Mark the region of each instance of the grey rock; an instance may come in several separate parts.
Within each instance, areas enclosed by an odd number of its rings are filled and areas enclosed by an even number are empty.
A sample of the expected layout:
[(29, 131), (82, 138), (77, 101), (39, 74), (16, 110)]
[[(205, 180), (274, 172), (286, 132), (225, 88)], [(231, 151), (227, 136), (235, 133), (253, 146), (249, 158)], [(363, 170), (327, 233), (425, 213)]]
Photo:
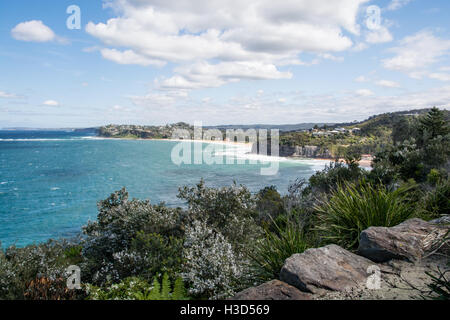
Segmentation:
[(376, 262), (384, 262), (393, 259), (401, 259), (413, 262), (420, 260), (428, 253), (432, 251), (449, 230), (448, 226), (434, 224), (426, 222), (420, 219), (410, 219), (394, 227), (389, 228), (385, 227), (371, 227), (363, 231), (360, 236), (360, 242), (358, 250), (358, 254), (368, 258)]
[(273, 280), (256, 287), (249, 288), (236, 294), (231, 300), (312, 300), (309, 294), (300, 291), (296, 288), (292, 286), (278, 280)]
[(429, 221), (429, 223), (436, 224), (450, 224), (450, 215), (443, 215), (442, 217)]
[(307, 250), (303, 253), (294, 255), (287, 259), (280, 273), (280, 279), (304, 292), (319, 293), (324, 290), (339, 291), (346, 291), (357, 286), (363, 285), (371, 274), (368, 273), (368, 267), (375, 264), (363, 257), (354, 254), (336, 245), (329, 245), (321, 248)]

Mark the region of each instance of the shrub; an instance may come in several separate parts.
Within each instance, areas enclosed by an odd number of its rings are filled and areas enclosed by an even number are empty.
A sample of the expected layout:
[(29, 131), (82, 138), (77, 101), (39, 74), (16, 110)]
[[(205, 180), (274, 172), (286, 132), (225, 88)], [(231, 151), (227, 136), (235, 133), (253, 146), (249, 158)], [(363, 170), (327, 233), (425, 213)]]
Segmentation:
[(188, 300), (182, 279), (178, 278), (176, 279), (173, 292), (171, 290), (171, 285), (168, 274), (164, 274), (161, 284), (157, 277), (154, 277), (151, 285), (146, 281), (138, 277), (133, 277), (127, 278), (117, 284), (113, 284), (103, 288), (96, 287), (91, 285), (86, 286), (89, 293), (88, 299), (93, 300)]
[(296, 228), (294, 224), (288, 224), (285, 228), (281, 228), (275, 223), (277, 233), (266, 230), (265, 238), (256, 244), (256, 250), (252, 253), (249, 254), (252, 261), (252, 270), (256, 279), (261, 282), (262, 282), (278, 278), (280, 270), (284, 264), (285, 260), (294, 254), (303, 252), (309, 247), (308, 243), (302, 231)]
[(231, 245), (222, 234), (214, 230), (203, 221), (195, 221), (186, 230), (185, 248), (183, 252), (183, 257), (185, 261), (182, 276), (185, 281), (190, 284), (189, 293), (197, 297), (204, 297), (216, 299), (230, 296), (234, 294), (235, 289), (239, 288), (239, 283), (242, 285), (241, 279), (243, 278), (246, 262), (242, 257), (236, 255)]
[(276, 220), (276, 218), (285, 214), (284, 204), (281, 196), (274, 185), (260, 190), (256, 196), (256, 209), (258, 212), (258, 224), (265, 226), (271, 223), (271, 219)]
[(45, 277), (38, 277), (28, 283), (23, 297), (27, 300), (76, 300), (81, 298), (81, 295), (76, 290), (68, 288), (66, 282), (65, 278), (50, 279)]
[[(175, 261), (180, 254), (179, 245), (183, 235), (183, 219), (181, 210), (168, 208), (162, 204), (158, 205), (151, 205), (149, 201), (141, 201), (136, 199), (128, 200), (128, 193), (123, 189), (114, 193), (108, 199), (98, 202), (99, 213), (97, 221), (88, 223), (83, 229), (87, 237), (83, 243), (83, 255), (86, 259), (82, 270), (84, 275), (91, 279), (96, 284), (102, 285), (109, 281), (118, 281), (126, 277), (137, 275), (149, 268), (151, 273), (160, 272), (159, 267), (176, 268), (176, 261), (168, 262), (169, 257), (165, 260), (159, 261), (158, 257), (173, 253), (173, 249), (178, 250), (178, 255), (173, 255)], [(151, 265), (157, 261), (156, 267)]]
[(352, 182), (356, 181), (364, 176), (365, 172), (357, 164), (349, 159), (350, 164), (345, 164), (341, 162), (335, 162), (325, 166), (325, 169), (321, 171), (316, 173), (310, 177), (309, 182), (310, 187), (313, 191), (318, 192), (323, 192), (328, 193), (334, 190), (341, 184), (347, 182)]
[(255, 223), (256, 214), (254, 197), (246, 187), (234, 185), (230, 187), (216, 188), (212, 188), (206, 187), (202, 179), (199, 184), (192, 188), (186, 187), (180, 188), (178, 197), (186, 201), (188, 205), (188, 215), (190, 219), (205, 221), (207, 225), (221, 233), (233, 246), (234, 249), (243, 248), (247, 244), (252, 242), (255, 238), (259, 236), (261, 231)]
[(131, 277), (125, 279), (119, 283), (115, 284), (111, 284), (103, 288), (98, 287), (91, 285), (86, 285), (86, 291), (89, 294), (88, 299), (93, 300), (133, 300), (137, 299), (136, 295), (142, 294), (144, 295), (149, 293), (153, 288), (144, 280), (140, 278), (136, 277)]
[(450, 212), (450, 178), (445, 180), (439, 180), (434, 188), (429, 191), (425, 193), (420, 204), (420, 213), (422, 218), (428, 220), (439, 217)]
[(401, 187), (394, 191), (390, 191), (384, 185), (374, 185), (365, 181), (361, 181), (358, 185), (351, 183), (340, 185), (336, 191), (332, 193), (331, 197), (328, 202), (320, 202), (316, 207), (318, 223), (317, 229), (325, 242), (335, 243), (345, 248), (354, 249), (358, 246), (360, 233), (365, 229), (372, 226), (378, 226), (391, 227), (397, 225), (402, 222), (411, 217), (414, 211), (412, 205), (408, 201), (408, 192), (416, 187), (410, 185)]
[[(55, 291), (59, 290), (59, 283), (55, 280), (65, 278), (65, 269), (71, 264), (69, 260), (65, 258), (64, 252), (68, 247), (67, 242), (51, 240), (46, 243), (36, 245), (32, 245), (22, 248), (11, 246), (4, 251), (0, 249), (0, 299), (25, 299), (25, 294), (33, 280), (36, 288), (40, 285), (36, 282), (36, 278), (49, 280), (46, 284), (48, 290)], [(32, 297), (38, 299), (38, 294), (39, 290), (34, 291)], [(45, 298), (46, 296), (40, 297)]]

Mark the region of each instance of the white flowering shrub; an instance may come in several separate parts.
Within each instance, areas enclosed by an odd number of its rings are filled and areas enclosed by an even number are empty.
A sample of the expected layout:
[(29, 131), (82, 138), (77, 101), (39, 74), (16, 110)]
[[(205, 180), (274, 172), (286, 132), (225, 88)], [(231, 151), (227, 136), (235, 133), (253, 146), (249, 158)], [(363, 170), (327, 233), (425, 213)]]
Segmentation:
[[(115, 281), (147, 272), (152, 275), (160, 268), (164, 268), (167, 261), (160, 257), (167, 257), (168, 252), (172, 253), (170, 248), (174, 247), (177, 239), (181, 239), (183, 235), (182, 220), (182, 213), (180, 209), (172, 209), (162, 205), (151, 205), (149, 201), (129, 200), (127, 191), (123, 189), (114, 193), (107, 199), (99, 202), (98, 206), (99, 212), (97, 221), (88, 223), (83, 230), (86, 236), (83, 246), (83, 255), (86, 260), (83, 266), (83, 273), (91, 277), (94, 283), (102, 285), (111, 281)], [(181, 243), (175, 251), (176, 257), (181, 257)], [(169, 261), (168, 269), (176, 269), (175, 262)]]
[(238, 186), (234, 183), (231, 187), (213, 188), (206, 187), (202, 179), (194, 188), (186, 187), (180, 188), (178, 197), (185, 200), (188, 205), (188, 216), (194, 220), (198, 219), (204, 221), (211, 227), (218, 231), (230, 242), (234, 249), (241, 251), (246, 246), (257, 238), (261, 237), (262, 231), (254, 221), (258, 214), (255, 207), (255, 199), (249, 190), (244, 186)]
[(6, 259), (4, 252), (0, 249), (0, 299), (14, 299), (15, 297), (14, 292), (11, 292), (17, 287), (16, 282), (16, 272), (14, 271), (12, 263)]
[(242, 257), (238, 257), (233, 250), (232, 246), (222, 234), (215, 231), (205, 222), (197, 220), (192, 223), (186, 230), (185, 243), (185, 248), (183, 252), (183, 257), (185, 262), (182, 276), (186, 282), (190, 284), (189, 293), (194, 296), (201, 297), (207, 297), (215, 299), (224, 298), (233, 295), (236, 285), (243, 276), (245, 268), (245, 263)]
[(93, 300), (135, 300), (137, 295), (144, 292), (151, 291), (152, 288), (146, 281), (136, 277), (131, 277), (124, 280), (119, 283), (112, 284), (103, 288), (98, 287), (88, 284), (85, 289), (88, 294), (88, 299)]
[[(38, 278), (45, 278), (52, 282), (66, 277), (66, 268), (71, 264), (70, 260), (65, 258), (65, 251), (69, 246), (67, 242), (53, 241), (52, 240), (46, 243), (37, 245), (32, 245), (22, 248), (12, 246), (4, 250), (0, 250), (0, 299), (24, 299), (27, 288), (30, 282)], [(49, 291), (53, 290), (50, 286)]]

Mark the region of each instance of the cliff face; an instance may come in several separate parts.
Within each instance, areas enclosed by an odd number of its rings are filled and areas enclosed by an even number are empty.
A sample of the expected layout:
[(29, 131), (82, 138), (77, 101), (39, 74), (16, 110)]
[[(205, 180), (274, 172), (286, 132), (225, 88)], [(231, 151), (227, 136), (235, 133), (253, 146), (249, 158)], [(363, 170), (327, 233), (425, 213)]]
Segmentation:
[[(323, 147), (315, 146), (292, 146), (282, 145), (279, 149), (279, 156), (284, 157), (288, 157), (311, 158), (319, 158), (332, 159), (334, 158), (328, 149)], [(265, 152), (260, 152), (259, 148), (257, 143), (254, 143), (252, 147), (252, 153), (257, 154), (261, 154), (261, 153), (265, 154)], [(270, 144), (268, 144), (268, 149), (267, 154), (271, 156)]]

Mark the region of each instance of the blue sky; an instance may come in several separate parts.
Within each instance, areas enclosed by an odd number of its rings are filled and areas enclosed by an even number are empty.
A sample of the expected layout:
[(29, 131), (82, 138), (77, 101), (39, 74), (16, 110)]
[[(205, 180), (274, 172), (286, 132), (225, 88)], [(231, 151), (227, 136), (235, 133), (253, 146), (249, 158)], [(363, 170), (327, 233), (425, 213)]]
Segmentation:
[[(373, 114), (434, 106), (450, 109), (450, 24), (448, 20), (450, 2), (445, 0), (392, 0), (386, 1), (350, 0), (285, 0), (276, 2), (265, 0), (241, 1), (229, 0), (169, 0), (49, 1), (18, 0), (0, 2), (0, 127), (82, 127), (103, 125), (108, 123), (155, 124), (202, 121), (205, 125), (228, 124), (327, 122), (361, 120)], [(81, 11), (81, 29), (69, 30), (66, 25), (69, 5), (77, 5)], [(380, 20), (378, 25), (373, 9), (380, 8)]]

